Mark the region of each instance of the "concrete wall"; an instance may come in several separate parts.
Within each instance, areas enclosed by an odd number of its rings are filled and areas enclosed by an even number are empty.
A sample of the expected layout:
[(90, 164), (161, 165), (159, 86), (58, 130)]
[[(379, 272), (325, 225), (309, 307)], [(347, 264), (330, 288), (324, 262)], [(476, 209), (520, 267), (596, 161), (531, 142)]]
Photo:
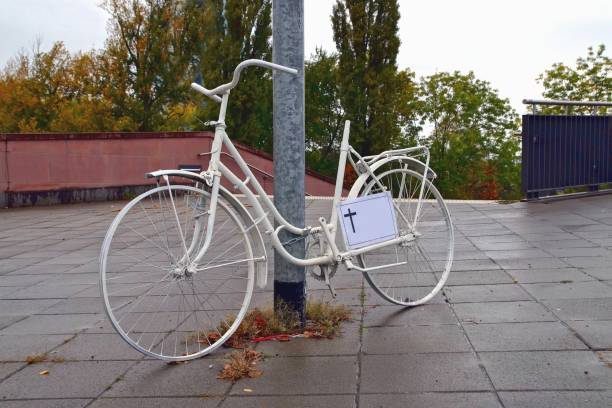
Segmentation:
[[(154, 182), (144, 176), (146, 172), (161, 169), (171, 169), (179, 166), (196, 164), (206, 168), (210, 157), (197, 154), (210, 151), (213, 135), (209, 132), (171, 132), (167, 133), (98, 133), (76, 134), (0, 134), (0, 206), (15, 206), (63, 202), (120, 199), (148, 188)], [(270, 155), (241, 145), (236, 145), (239, 151), (248, 164), (262, 171), (251, 169), (268, 194), (273, 194), (273, 163)], [(306, 193), (312, 195), (332, 196), (334, 187), (332, 180), (307, 171), (306, 180)], [(222, 161), (239, 175), (238, 167), (231, 157), (223, 155)]]

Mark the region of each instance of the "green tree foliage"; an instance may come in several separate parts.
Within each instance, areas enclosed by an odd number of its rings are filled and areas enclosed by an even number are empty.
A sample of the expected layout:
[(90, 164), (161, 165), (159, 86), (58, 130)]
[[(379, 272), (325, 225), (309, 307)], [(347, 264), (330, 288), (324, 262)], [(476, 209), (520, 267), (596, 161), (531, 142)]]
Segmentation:
[(333, 175), (336, 170), (345, 117), (340, 100), (340, 93), (338, 81), (337, 55), (328, 53), (321, 49), (317, 49), (315, 53), (305, 65), (305, 108), (306, 158), (309, 167), (328, 175)]
[(189, 84), (184, 80), (193, 62), (193, 56), (203, 40), (203, 34), (200, 29), (199, 6), (195, 1), (161, 0), (107, 0), (102, 4), (111, 16), (109, 36), (107, 41), (105, 55), (108, 59), (107, 71), (111, 76), (115, 86), (109, 96), (115, 106), (128, 114), (137, 125), (138, 130), (145, 131), (155, 130), (161, 126), (167, 118), (169, 109), (172, 104), (184, 101)]
[[(231, 81), (235, 67), (244, 60), (253, 58), (271, 61), (272, 57), (271, 42), (271, 0), (210, 0), (202, 3), (203, 13), (200, 23), (204, 40), (199, 55), (199, 68), (207, 89)], [(250, 68), (242, 72), (239, 86), (232, 90), (227, 116), (228, 130), (236, 140), (267, 151), (272, 151), (272, 77), (270, 71), (259, 68)], [(217, 117), (218, 105), (212, 101), (206, 103), (198, 116), (209, 120)]]
[(412, 80), (414, 76), (409, 72), (398, 72), (396, 59), (400, 43), (398, 32), (399, 11), (396, 0), (338, 0), (333, 8), (332, 19), (334, 38), (338, 52), (338, 77), (342, 106), (346, 116), (353, 124), (351, 135), (352, 142), (360, 152), (366, 155), (403, 144), (407, 136), (411, 117), (408, 107), (415, 88)]
[(516, 134), (518, 127), (518, 119), (508, 100), (500, 98), (488, 82), (477, 79), (472, 72), (465, 75), (458, 72), (452, 73), (439, 73), (423, 78), (420, 84), (422, 119), (425, 125), (433, 130), (421, 141), (430, 147), (432, 168), (440, 175), (436, 185), (447, 197), (458, 198), (473, 198), (494, 199), (499, 197), (506, 198), (514, 198), (519, 188), (519, 164), (516, 156), (519, 146)]
[[(576, 66), (572, 67), (561, 63), (556, 63), (537, 78), (544, 88), (543, 97), (550, 99), (584, 101), (612, 101), (612, 60), (605, 54), (606, 47), (602, 44), (595, 49), (588, 47), (586, 57), (579, 57), (576, 61)], [(584, 113), (593, 112), (591, 107), (547, 107), (543, 110), (547, 113), (563, 114), (567, 112)], [(599, 111), (604, 114), (607, 108), (603, 107)]]

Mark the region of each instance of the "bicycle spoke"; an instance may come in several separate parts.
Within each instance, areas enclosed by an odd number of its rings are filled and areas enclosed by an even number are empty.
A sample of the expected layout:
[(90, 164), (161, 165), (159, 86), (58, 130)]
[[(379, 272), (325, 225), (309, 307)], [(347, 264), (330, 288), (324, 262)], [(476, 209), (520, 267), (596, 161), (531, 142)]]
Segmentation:
[(122, 337), (137, 349), (150, 356), (166, 359), (185, 360), (209, 353), (220, 345), (240, 324), (239, 319), (230, 318), (229, 313), (243, 316), (254, 286), (255, 264), (262, 257), (251, 252), (249, 229), (257, 226), (247, 218), (246, 226), (239, 214), (244, 210), (232, 208), (221, 196), (217, 205), (217, 220), (210, 246), (196, 265), (190, 262), (207, 234), (205, 219), (198, 218), (205, 214), (197, 207), (207, 199), (209, 193), (192, 187), (169, 185), (156, 188), (140, 196), (120, 212), (103, 246), (102, 278), (105, 283), (103, 293), (108, 314)]

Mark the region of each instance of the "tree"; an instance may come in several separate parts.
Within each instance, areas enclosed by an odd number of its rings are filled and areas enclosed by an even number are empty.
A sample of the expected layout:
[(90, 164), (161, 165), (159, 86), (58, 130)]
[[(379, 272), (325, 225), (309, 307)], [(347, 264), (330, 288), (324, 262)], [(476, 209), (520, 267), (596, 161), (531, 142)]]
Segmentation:
[(344, 113), (341, 105), (338, 81), (338, 59), (336, 54), (330, 54), (319, 48), (305, 65), (305, 118), (306, 160), (309, 167), (324, 174), (331, 175), (335, 174), (344, 122)]
[(35, 45), (31, 54), (22, 52), (10, 61), (0, 75), (0, 130), (6, 132), (75, 132), (117, 130), (132, 130), (133, 124), (119, 113), (115, 116), (110, 102), (104, 95), (105, 75), (99, 64), (103, 61), (98, 52), (93, 51), (71, 55), (61, 42), (56, 42), (49, 51), (42, 51), (39, 42)]
[(108, 59), (107, 69), (115, 86), (110, 91), (108, 96), (116, 107), (127, 112), (141, 131), (154, 130), (163, 125), (171, 105), (185, 100), (189, 82), (185, 81), (203, 38), (201, 29), (200, 6), (195, 0), (107, 0), (102, 4), (111, 16), (109, 37), (107, 41), (105, 54)]
[[(537, 78), (544, 88), (543, 97), (551, 99), (581, 101), (603, 101), (608, 102), (612, 101), (612, 60), (605, 54), (606, 48), (602, 43), (595, 51), (592, 46), (587, 49), (587, 56), (578, 58), (575, 67), (568, 66), (560, 62), (556, 63)], [(591, 107), (546, 107), (544, 112), (549, 113), (563, 114), (569, 111), (580, 113), (588, 113), (593, 111)], [(601, 113), (605, 113), (607, 108), (603, 107), (599, 109)]]
[[(272, 57), (271, 40), (272, 31), (271, 24), (271, 0), (211, 0), (202, 3), (203, 12), (199, 24), (202, 29), (203, 42), (197, 58), (200, 72), (206, 87), (210, 88), (230, 81), (236, 66), (244, 60), (253, 58), (271, 61)], [(233, 89), (228, 108), (227, 116), (228, 132), (234, 139), (267, 151), (272, 151), (272, 72), (258, 68), (250, 68), (242, 72), (239, 86)], [(206, 101), (198, 116), (205, 120), (216, 119), (218, 104)]]
[(398, 73), (396, 59), (400, 43), (398, 32), (399, 11), (397, 0), (338, 0), (333, 8), (332, 19), (333, 32), (339, 59), (338, 65), (340, 98), (346, 117), (352, 121), (351, 141), (362, 154), (367, 155), (401, 145), (406, 139), (408, 130), (413, 129), (414, 117), (408, 107), (414, 100), (414, 91), (413, 74), (409, 72)]
[(420, 141), (430, 147), (431, 155), (431, 166), (439, 175), (437, 186), (447, 198), (471, 198), (494, 199), (499, 197), (514, 198), (519, 191), (519, 165), (517, 157), (519, 146), (515, 133), (518, 129), (517, 115), (510, 105), (508, 100), (500, 98), (488, 82), (476, 79), (472, 72), (467, 74), (442, 72), (421, 79), (420, 88), (423, 125), (433, 130)]

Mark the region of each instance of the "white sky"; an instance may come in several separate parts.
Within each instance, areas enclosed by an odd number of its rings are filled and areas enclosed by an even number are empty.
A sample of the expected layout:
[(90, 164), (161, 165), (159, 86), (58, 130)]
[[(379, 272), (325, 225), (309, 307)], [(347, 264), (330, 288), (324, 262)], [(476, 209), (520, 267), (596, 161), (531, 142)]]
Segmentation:
[[(541, 97), (541, 89), (534, 79), (554, 62), (573, 63), (578, 56), (585, 56), (587, 46), (603, 43), (607, 46), (609, 55), (612, 44), (612, 0), (516, 0), (510, 1), (488, 0), (438, 0), (412, 1), (400, 0), (400, 34), (401, 44), (398, 64), (400, 68), (410, 67), (419, 76), (432, 74), (437, 71), (473, 70), (478, 78), (490, 81), (503, 97), (510, 98), (512, 105), (520, 112), (525, 112), (520, 100), (524, 99)], [(63, 40), (71, 51), (103, 47), (106, 34), (106, 12), (98, 7), (100, 0), (0, 0), (0, 66), (22, 48), (29, 49), (38, 37), (41, 41), (46, 50), (54, 41)], [(305, 40), (306, 54), (310, 55), (318, 45), (330, 51), (335, 50), (330, 21), (333, 0), (305, 0)]]

